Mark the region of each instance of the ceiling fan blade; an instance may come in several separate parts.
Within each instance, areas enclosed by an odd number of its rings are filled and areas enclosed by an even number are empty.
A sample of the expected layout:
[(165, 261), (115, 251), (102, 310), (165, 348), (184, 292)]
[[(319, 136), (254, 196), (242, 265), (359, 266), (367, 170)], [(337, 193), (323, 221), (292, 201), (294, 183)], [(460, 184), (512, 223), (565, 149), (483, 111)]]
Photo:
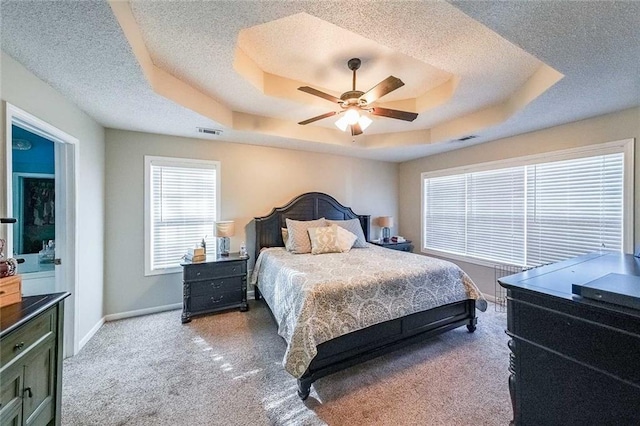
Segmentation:
[(393, 76), (389, 76), (384, 80), (379, 83), (364, 94), (359, 99), (366, 101), (367, 104), (370, 104), (374, 102), (378, 99), (395, 90), (403, 86), (405, 84), (400, 79)]
[(358, 123), (351, 125), (351, 132), (352, 136), (354, 136), (362, 134), (363, 132), (359, 123)]
[(308, 86), (302, 86), (304, 87), (299, 87), (298, 90), (308, 93), (312, 95), (320, 97), (335, 103), (338, 103), (342, 101), (338, 98), (334, 96), (318, 90)]
[(300, 122), (297, 124), (304, 125), (305, 125), (322, 119), (330, 117), (337, 114), (337, 112), (333, 111), (327, 113), (308, 119)]
[(378, 107), (375, 107), (371, 109), (370, 113), (374, 115), (381, 116), (408, 121), (413, 121), (417, 118), (418, 114), (416, 113), (409, 112), (397, 110)]

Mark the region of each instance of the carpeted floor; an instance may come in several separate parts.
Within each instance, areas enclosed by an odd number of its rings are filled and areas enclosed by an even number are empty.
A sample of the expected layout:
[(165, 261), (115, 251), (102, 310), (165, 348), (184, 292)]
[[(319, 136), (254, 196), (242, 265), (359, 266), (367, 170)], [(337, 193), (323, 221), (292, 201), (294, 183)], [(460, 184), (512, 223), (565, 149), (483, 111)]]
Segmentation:
[(64, 361), (62, 424), (67, 425), (411, 425), (507, 425), (512, 416), (507, 384), (508, 356), (505, 313), (496, 313), (491, 303), (486, 313), (478, 312), (478, 330), (471, 334), (463, 327), (424, 342), (321, 379), (314, 383), (310, 398), (303, 403), (296, 395), (296, 380), (282, 369), (281, 363), (285, 347), (263, 302), (252, 302), (248, 313), (234, 311), (198, 318), (185, 325), (180, 324), (180, 310), (106, 323), (78, 355)]

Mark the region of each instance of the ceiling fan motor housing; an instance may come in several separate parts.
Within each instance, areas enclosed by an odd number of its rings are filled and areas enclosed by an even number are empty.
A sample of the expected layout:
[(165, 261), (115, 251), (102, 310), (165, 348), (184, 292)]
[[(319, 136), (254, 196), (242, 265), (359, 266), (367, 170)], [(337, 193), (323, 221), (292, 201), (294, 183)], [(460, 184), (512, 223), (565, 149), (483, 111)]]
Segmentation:
[(352, 91), (348, 91), (342, 94), (340, 98), (341, 100), (342, 107), (346, 107), (354, 105), (359, 105), (359, 99), (364, 93), (365, 92), (354, 90)]

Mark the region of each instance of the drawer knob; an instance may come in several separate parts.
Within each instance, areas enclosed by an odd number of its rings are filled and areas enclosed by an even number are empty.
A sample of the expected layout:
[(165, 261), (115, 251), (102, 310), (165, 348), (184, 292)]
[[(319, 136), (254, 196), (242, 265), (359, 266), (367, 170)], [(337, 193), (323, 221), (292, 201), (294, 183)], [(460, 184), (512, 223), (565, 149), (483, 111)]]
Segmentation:
[(24, 342), (20, 342), (20, 343), (15, 344), (14, 349), (15, 351), (19, 351), (19, 350), (23, 349), (24, 345)]
[(220, 295), (218, 299), (216, 299), (214, 295), (214, 297), (211, 297), (211, 301), (214, 303), (218, 303), (223, 300), (223, 295)]
[(30, 387), (28, 387), (23, 390), (23, 396), (26, 393), (29, 398), (32, 398), (33, 396), (33, 395), (32, 391)]

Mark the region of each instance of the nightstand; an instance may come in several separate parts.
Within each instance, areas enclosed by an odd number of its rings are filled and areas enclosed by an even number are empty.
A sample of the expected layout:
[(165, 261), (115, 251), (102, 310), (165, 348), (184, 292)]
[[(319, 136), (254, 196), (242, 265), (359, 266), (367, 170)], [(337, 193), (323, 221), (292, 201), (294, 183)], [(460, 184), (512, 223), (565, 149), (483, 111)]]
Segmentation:
[(386, 248), (396, 250), (410, 252), (413, 250), (412, 240), (407, 240), (403, 242), (397, 243), (389, 241), (390, 242), (382, 242), (382, 240), (376, 240), (374, 241), (370, 241), (370, 243)]
[(247, 297), (247, 258), (242, 258), (237, 254), (231, 254), (227, 257), (207, 257), (206, 261), (193, 263), (189, 262), (180, 263), (183, 268), (183, 304), (182, 323), (186, 323), (191, 321), (192, 316), (215, 312), (238, 307), (243, 312), (248, 310)]

